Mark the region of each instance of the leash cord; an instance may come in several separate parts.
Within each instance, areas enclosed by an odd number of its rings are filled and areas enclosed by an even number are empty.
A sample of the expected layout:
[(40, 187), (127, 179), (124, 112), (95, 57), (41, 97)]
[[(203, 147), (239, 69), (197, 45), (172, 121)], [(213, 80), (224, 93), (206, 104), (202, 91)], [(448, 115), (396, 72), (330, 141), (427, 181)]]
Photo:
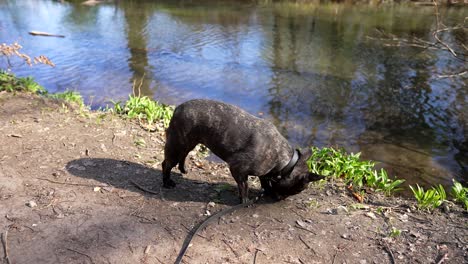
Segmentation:
[(207, 218), (197, 226), (193, 228), (184, 241), (184, 242), (179, 253), (175, 262), (175, 264), (180, 264), (182, 259), (184, 256), (187, 250), (189, 245), (193, 238), (198, 232), (204, 228), (211, 222), (225, 215), (233, 212), (239, 209), (247, 207), (254, 204), (256, 202), (261, 198), (263, 194), (261, 194), (252, 200), (247, 203), (238, 204), (238, 205), (228, 208), (222, 210), (213, 215), (212, 215)]

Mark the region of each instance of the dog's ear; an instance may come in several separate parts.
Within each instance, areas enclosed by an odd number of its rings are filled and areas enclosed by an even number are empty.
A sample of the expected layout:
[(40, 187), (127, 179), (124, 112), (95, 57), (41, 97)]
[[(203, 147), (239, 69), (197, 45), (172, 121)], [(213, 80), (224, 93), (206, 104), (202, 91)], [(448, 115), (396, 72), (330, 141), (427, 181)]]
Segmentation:
[(327, 178), (326, 177), (321, 175), (310, 172), (309, 171), (308, 178), (309, 182), (316, 181), (323, 179)]

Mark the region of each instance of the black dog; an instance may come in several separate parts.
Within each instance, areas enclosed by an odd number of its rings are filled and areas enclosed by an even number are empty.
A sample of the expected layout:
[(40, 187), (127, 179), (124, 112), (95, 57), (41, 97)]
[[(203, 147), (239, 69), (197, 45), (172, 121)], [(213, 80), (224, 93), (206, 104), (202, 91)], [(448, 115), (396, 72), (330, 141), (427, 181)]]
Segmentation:
[(175, 188), (175, 182), (170, 179), (170, 172), (175, 165), (179, 164), (179, 169), (182, 173), (186, 173), (184, 165), (186, 156), (198, 143), (202, 143), (229, 165), (231, 173), (238, 185), (239, 193), (242, 203), (248, 202), (248, 175), (260, 177), (261, 184), (266, 193), (278, 198), (298, 193), (306, 188), (309, 182), (321, 179), (322, 176), (310, 173), (305, 162), (310, 155), (310, 150), (303, 154), (291, 147), (287, 140), (280, 134), (273, 124), (253, 116), (241, 109), (235, 106), (211, 100), (198, 99), (185, 102), (176, 108), (166, 133), (165, 158), (162, 164), (163, 174), (163, 186), (167, 188)]

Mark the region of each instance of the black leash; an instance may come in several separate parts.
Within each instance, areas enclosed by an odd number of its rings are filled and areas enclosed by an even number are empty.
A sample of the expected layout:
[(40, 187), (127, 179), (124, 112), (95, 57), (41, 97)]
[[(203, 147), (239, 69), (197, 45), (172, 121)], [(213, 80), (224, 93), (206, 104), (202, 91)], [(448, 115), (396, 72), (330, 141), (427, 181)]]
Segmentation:
[(231, 213), (239, 209), (247, 207), (254, 204), (256, 202), (263, 196), (263, 193), (262, 193), (254, 199), (249, 201), (248, 203), (243, 203), (220, 211), (215, 214), (210, 216), (207, 218), (196, 227), (195, 226), (187, 236), (177, 257), (175, 264), (180, 264), (182, 259), (184, 256), (187, 250), (189, 245), (193, 238), (198, 232), (204, 228), (211, 222), (217, 219), (218, 219), (224, 215)]

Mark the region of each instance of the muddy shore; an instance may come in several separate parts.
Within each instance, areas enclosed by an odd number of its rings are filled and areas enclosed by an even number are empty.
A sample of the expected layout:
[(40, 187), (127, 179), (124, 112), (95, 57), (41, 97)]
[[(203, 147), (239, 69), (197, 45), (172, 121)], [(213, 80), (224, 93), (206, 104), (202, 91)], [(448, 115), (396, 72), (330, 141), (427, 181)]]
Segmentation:
[[(160, 165), (163, 156), (164, 132), (147, 132), (134, 122), (115, 115), (99, 112), (81, 111), (58, 101), (21, 93), (15, 94), (2, 92), (0, 96), (0, 229), (2, 236), (0, 257), (4, 263), (173, 263), (185, 237), (191, 228), (211, 214), (237, 203), (237, 188), (225, 165), (208, 161), (196, 152), (191, 153), (187, 161), (188, 174), (183, 176), (174, 168), (174, 179), (178, 185), (170, 190), (160, 188), (162, 180)], [(459, 206), (450, 204), (431, 213), (417, 211), (414, 201), (396, 197), (384, 197), (378, 194), (369, 194), (366, 203), (359, 205), (340, 183), (330, 182), (322, 186), (314, 185), (300, 194), (279, 202), (264, 199), (253, 206), (235, 212), (210, 225), (194, 239), (184, 259), (184, 263), (468, 263), (468, 214)], [(132, 181), (152, 190), (158, 194), (147, 193), (136, 188)], [(253, 195), (259, 192), (254, 180), (251, 184), (254, 190)]]

